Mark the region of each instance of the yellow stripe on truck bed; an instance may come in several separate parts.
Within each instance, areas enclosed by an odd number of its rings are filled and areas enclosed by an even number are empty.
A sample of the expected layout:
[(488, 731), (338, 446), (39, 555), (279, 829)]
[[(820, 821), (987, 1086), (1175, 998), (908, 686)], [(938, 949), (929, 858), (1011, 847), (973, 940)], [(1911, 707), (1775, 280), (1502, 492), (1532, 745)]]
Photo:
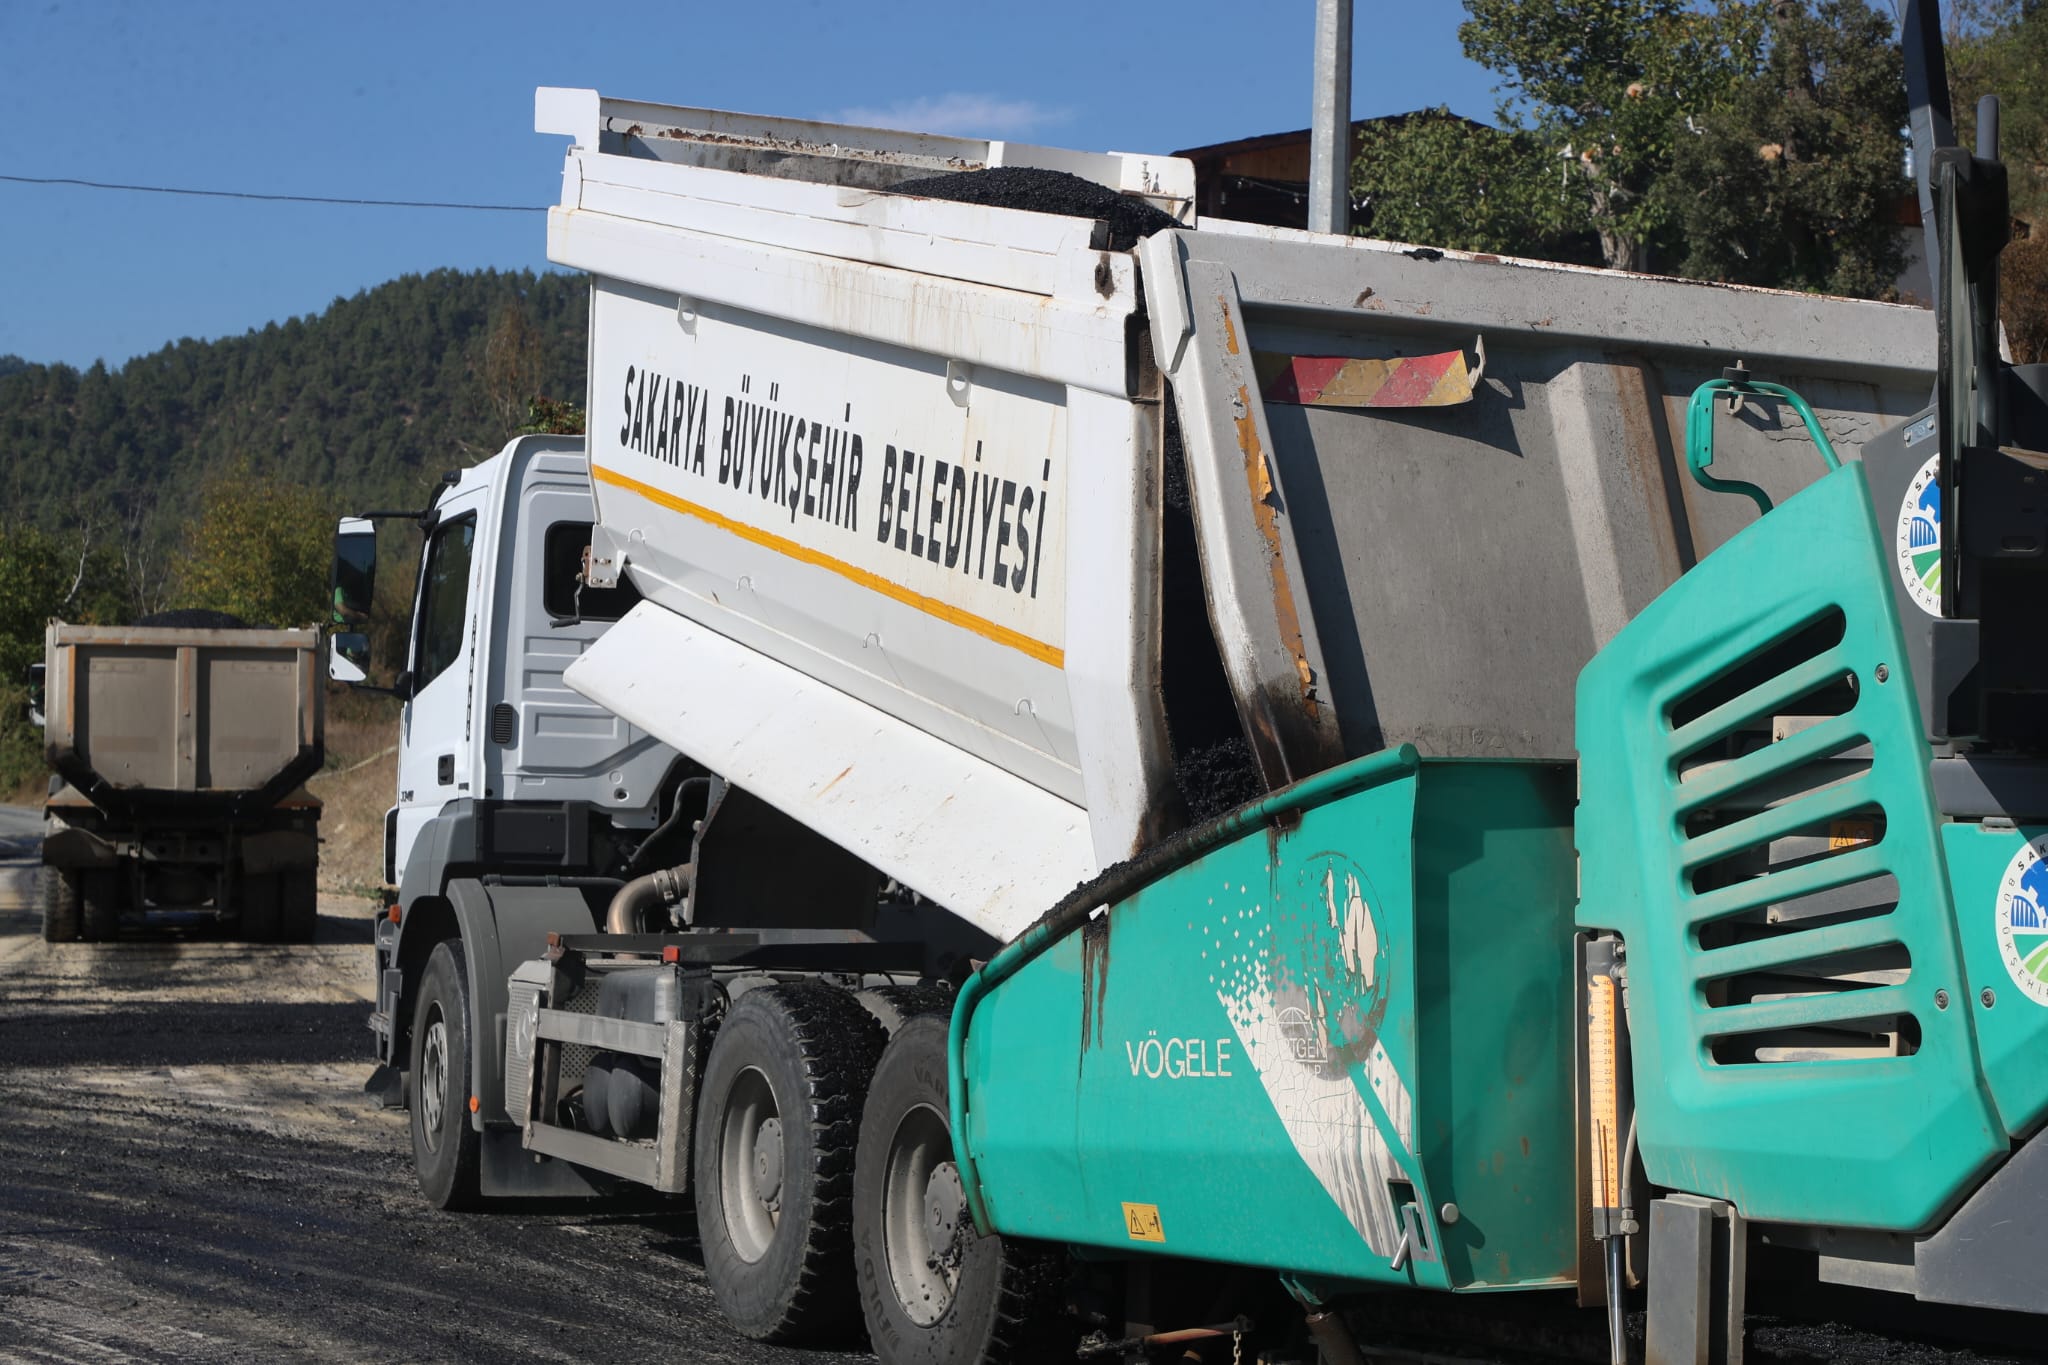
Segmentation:
[(827, 570), (851, 582), (1057, 668), (1064, 668), (1064, 651), (927, 595), (915, 592), (877, 574), (678, 497), (605, 467), (592, 465), (593, 479), (632, 492), (658, 505), (696, 519), (779, 554)]

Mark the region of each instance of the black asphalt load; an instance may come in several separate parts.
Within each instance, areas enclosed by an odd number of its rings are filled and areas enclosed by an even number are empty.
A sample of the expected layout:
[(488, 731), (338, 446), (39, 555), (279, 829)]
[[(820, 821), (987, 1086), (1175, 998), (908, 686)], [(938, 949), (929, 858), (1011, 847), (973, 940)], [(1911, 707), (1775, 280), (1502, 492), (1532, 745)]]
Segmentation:
[(475, 1361), (868, 1362), (860, 1342), (814, 1352), (766, 1347), (737, 1336), (721, 1321), (703, 1277), (687, 1201), (650, 1213), (641, 1208), (567, 1203), (544, 1211), (451, 1215), (426, 1207), (414, 1186), (404, 1114), (369, 1108), (360, 1092), (367, 1075), (368, 908), (326, 900), (318, 943), (300, 949), (170, 937), (105, 945), (44, 945), (36, 933), (33, 863), (0, 862), (0, 1361)]
[(1128, 251), (1139, 239), (1176, 225), (1171, 216), (1144, 201), (1066, 173), (1032, 167), (1005, 167), (951, 173), (902, 182), (892, 187), (895, 192), (936, 199), (1102, 220), (1108, 228), (1107, 250)]

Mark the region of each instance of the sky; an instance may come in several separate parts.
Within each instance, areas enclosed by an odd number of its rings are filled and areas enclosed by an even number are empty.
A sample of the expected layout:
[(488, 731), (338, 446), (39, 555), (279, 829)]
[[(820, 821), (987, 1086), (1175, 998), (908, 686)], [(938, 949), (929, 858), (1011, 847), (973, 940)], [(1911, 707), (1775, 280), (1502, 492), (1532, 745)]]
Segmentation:
[[(566, 139), (533, 133), (533, 90), (538, 85), (591, 86), (606, 96), (1101, 150), (1159, 153), (1309, 125), (1314, 0), (1175, 0), (1171, 3), (832, 3), (828, 0), (676, 1), (627, 7), (507, 0), (491, 4), (198, 0), (0, 0), (0, 174), (260, 193), (535, 206), (555, 203)], [(401, 274), (445, 267), (546, 268), (544, 214), (302, 205), (0, 182), (0, 352), (42, 362), (119, 364), (184, 337), (216, 338), (310, 312)], [(1494, 77), (1461, 56), (1454, 0), (1355, 0), (1353, 116), (1364, 117), (1442, 104), (1469, 117), (1491, 117)]]

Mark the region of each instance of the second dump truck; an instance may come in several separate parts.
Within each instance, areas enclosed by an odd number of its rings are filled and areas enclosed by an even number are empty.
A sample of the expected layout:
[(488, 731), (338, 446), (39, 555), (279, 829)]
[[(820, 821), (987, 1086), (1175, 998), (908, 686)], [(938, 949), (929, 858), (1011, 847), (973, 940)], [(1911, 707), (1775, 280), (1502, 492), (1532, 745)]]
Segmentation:
[(320, 632), (183, 626), (91, 626), (52, 621), (47, 628), (42, 681), (46, 757), (53, 772), (42, 846), (42, 933), (52, 942), (112, 939), (125, 924), (210, 922), (257, 941), (309, 942), (316, 931), (319, 800), (302, 786), (323, 764), (324, 688)]
[[(2022, 606), (2041, 553), (2037, 376), (1965, 347), (1937, 374), (1934, 318), (1922, 310), (1540, 265), (1195, 218), (1188, 163), (855, 129), (542, 90), (536, 124), (571, 139), (549, 256), (592, 275), (587, 441), (507, 448), (429, 508), (389, 870), (399, 892), (377, 939), (376, 1047), (437, 1204), (639, 1187), (693, 1197), (708, 1280), (729, 1319), (764, 1340), (864, 1327), (886, 1362), (1054, 1359), (1076, 1349), (1129, 1360), (1192, 1344), (1349, 1361), (1396, 1288), (1465, 1294), (1544, 1289), (1619, 1314), (1647, 1277), (1652, 1360), (1739, 1359), (1746, 1255), (1768, 1247), (1808, 1279), (2037, 1312), (2038, 1235), (2001, 1214), (2046, 1182), (2048, 786)], [(1986, 256), (1943, 248), (1944, 328), (1982, 340)], [(1947, 153), (1945, 222), (1995, 220), (1987, 169)]]

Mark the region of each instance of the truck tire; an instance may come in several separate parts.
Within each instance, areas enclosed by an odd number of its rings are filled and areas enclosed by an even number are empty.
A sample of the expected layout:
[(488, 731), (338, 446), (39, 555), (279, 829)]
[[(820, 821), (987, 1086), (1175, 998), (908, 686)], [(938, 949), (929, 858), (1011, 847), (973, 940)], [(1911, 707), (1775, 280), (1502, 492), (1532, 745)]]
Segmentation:
[(318, 925), (318, 897), (316, 868), (294, 868), (279, 874), (279, 937), (282, 942), (297, 944), (311, 943), (316, 936)]
[(950, 1134), (948, 1095), (948, 1019), (941, 1013), (909, 1018), (897, 1029), (872, 1078), (863, 1115), (853, 1183), (855, 1274), (872, 1346), (885, 1365), (987, 1365), (1073, 1358), (1078, 1333), (1062, 1302), (1065, 1277), (1061, 1256), (1051, 1248), (977, 1233), (965, 1203)]
[(240, 906), (240, 935), (243, 940), (255, 943), (269, 943), (277, 940), (280, 926), (280, 886), (278, 877), (273, 874), (251, 874), (246, 872), (238, 879)]
[(862, 1101), (884, 1038), (882, 1028), (851, 995), (816, 982), (755, 988), (740, 997), (720, 1026), (708, 1059), (700, 1095), (692, 1172), (700, 1242), (707, 1279), (725, 1316), (740, 1332), (763, 1342), (823, 1337), (856, 1321), (857, 1305), (846, 1263), (851, 1246), (850, 1199)]
[(78, 938), (80, 931), (80, 890), (78, 874), (68, 869), (45, 865), (40, 870), (41, 914), (41, 933), (46, 942), (69, 942)]
[(121, 891), (125, 881), (125, 869), (118, 867), (111, 869), (92, 869), (79, 872), (79, 889), (81, 936), (84, 940), (94, 942), (110, 940), (117, 937), (119, 929)]
[(855, 997), (877, 1020), (891, 1038), (911, 1018), (934, 1014), (949, 1018), (955, 999), (954, 992), (946, 988), (926, 985), (888, 985), (859, 992)]
[(471, 1121), (470, 997), (464, 947), (459, 939), (448, 939), (434, 946), (419, 984), (410, 1033), (411, 1047), (406, 1087), (415, 1170), (422, 1193), (436, 1207), (452, 1210), (471, 1209), (481, 1205), (479, 1178), (480, 1137)]

